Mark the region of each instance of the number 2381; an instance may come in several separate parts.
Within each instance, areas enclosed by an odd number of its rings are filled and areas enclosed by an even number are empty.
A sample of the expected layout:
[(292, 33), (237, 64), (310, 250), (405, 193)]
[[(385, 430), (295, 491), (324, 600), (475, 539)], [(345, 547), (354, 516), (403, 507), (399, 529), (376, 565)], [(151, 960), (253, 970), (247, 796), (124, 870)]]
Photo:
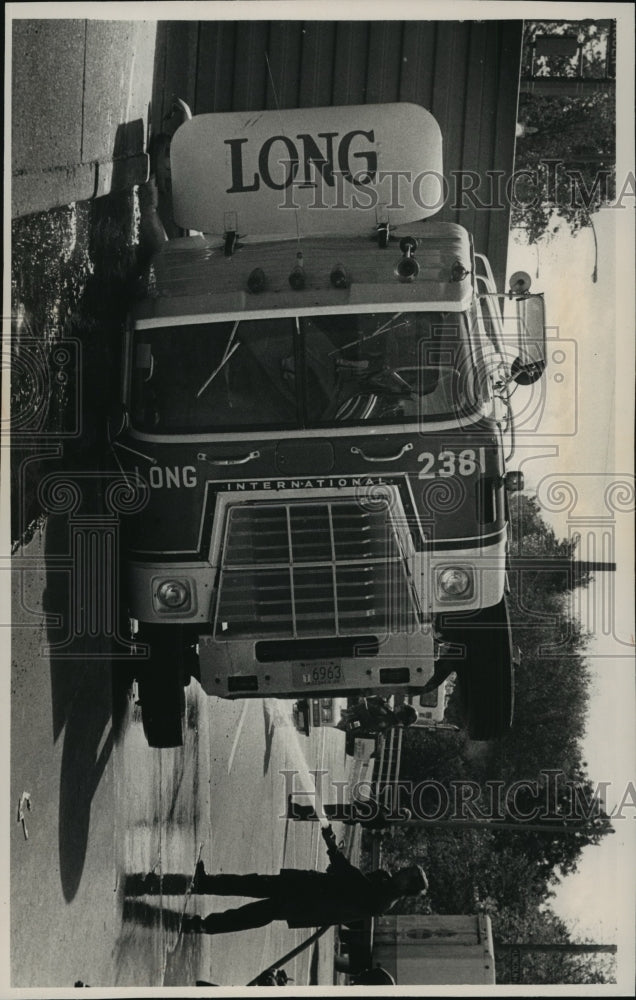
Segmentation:
[(485, 451), (483, 447), (478, 450), (467, 449), (457, 452), (450, 450), (445, 450), (435, 454), (424, 451), (418, 455), (417, 461), (423, 463), (418, 473), (418, 479), (428, 479), (438, 477), (469, 476), (479, 470), (483, 473), (485, 469)]

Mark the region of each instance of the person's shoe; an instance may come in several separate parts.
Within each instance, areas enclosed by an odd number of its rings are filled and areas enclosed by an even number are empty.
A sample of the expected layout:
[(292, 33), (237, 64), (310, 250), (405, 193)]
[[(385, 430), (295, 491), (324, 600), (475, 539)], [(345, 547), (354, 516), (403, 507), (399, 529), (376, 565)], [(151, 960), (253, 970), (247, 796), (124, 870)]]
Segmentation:
[(181, 928), (182, 932), (187, 933), (204, 933), (203, 919), (198, 915), (187, 915), (183, 917)]
[(199, 860), (196, 866), (192, 889), (193, 893), (200, 894), (205, 892), (204, 885), (206, 878), (208, 877), (206, 872), (203, 860)]
[(288, 794), (288, 801), (287, 818), (296, 820), (305, 819), (312, 819), (316, 817), (315, 808), (309, 804), (302, 804), (295, 801), (292, 794)]
[(161, 887), (160, 876), (155, 872), (138, 873), (127, 875), (125, 879), (125, 894), (129, 896), (134, 896), (150, 894), (158, 894)]

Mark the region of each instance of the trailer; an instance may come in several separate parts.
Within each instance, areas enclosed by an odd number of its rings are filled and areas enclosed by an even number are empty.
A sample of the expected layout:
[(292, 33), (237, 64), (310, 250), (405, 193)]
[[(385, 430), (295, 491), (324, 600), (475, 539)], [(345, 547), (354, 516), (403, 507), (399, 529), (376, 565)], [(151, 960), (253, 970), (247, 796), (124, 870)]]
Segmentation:
[(463, 915), (393, 915), (389, 914), (353, 924), (339, 930), (339, 942), (335, 962), (336, 970), (346, 976), (349, 983), (363, 985), (495, 985), (495, 962), (490, 918), (485, 914)]

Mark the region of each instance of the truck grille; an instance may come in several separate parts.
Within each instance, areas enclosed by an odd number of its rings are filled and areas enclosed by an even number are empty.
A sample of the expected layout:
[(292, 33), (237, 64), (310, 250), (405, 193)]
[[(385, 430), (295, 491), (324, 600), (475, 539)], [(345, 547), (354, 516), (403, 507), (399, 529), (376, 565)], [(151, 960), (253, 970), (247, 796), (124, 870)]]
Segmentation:
[(310, 501), (281, 504), (236, 505), (228, 511), (214, 633), (220, 638), (255, 636), (295, 637), (328, 635), (337, 636), (380, 630), (388, 632), (411, 630), (417, 620), (398, 533), (388, 503), (380, 502), (368, 511), (355, 500), (338, 500), (315, 503)]

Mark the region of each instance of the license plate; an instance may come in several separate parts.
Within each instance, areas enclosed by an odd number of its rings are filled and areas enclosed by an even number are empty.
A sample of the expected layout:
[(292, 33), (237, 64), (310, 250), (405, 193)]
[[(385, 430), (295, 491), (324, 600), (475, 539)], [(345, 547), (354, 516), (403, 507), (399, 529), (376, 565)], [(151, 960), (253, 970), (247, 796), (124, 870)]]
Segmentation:
[(305, 663), (292, 664), (292, 683), (295, 690), (308, 689), (312, 687), (329, 687), (345, 684), (344, 668), (340, 664), (334, 661), (312, 661)]

